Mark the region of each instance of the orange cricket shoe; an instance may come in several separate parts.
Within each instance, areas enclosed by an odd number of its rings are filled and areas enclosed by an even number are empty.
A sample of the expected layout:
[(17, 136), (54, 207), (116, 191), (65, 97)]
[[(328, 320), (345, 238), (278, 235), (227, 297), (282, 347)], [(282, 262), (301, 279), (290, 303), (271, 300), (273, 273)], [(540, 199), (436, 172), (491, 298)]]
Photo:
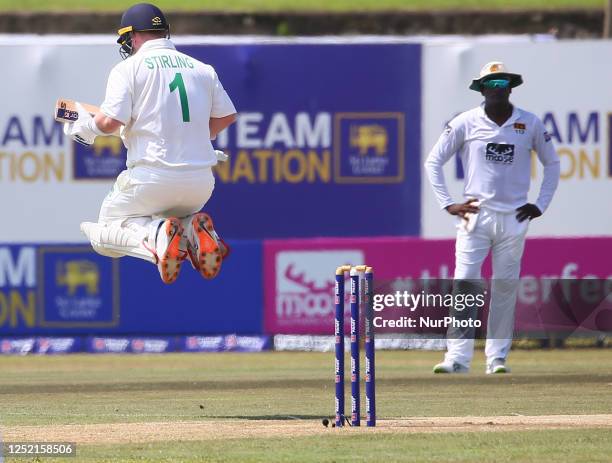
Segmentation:
[(162, 281), (167, 284), (173, 283), (178, 277), (182, 263), (185, 258), (185, 253), (179, 248), (184, 230), (180, 220), (171, 216), (163, 222), (157, 234), (155, 249), (155, 253), (157, 257), (157, 265)]
[(191, 230), (188, 230), (187, 237), (187, 251), (193, 267), (206, 279), (211, 279), (216, 277), (220, 270), (223, 258), (229, 252), (229, 248), (223, 243), (223, 245), (219, 239), (214, 229), (213, 222), (210, 216), (205, 213), (201, 212), (193, 215), (191, 219)]

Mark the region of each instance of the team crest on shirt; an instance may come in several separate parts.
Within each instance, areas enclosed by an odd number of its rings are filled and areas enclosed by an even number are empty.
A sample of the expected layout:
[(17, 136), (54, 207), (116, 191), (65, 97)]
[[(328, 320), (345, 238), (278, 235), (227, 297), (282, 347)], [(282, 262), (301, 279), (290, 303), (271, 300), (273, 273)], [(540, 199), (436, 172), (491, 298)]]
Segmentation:
[(517, 134), (524, 134), (526, 129), (526, 125), (523, 123), (517, 123), (519, 122), (513, 124), (514, 129)]
[(485, 160), (498, 164), (511, 165), (514, 159), (515, 146), (512, 144), (488, 143), (486, 147), (486, 151)]

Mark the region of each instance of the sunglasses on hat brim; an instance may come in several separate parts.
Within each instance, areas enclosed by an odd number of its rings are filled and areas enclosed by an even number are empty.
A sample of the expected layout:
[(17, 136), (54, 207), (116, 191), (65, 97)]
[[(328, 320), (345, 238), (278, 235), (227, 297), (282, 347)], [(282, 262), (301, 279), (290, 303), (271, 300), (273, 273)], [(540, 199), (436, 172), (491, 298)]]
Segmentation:
[(490, 79), (481, 83), (481, 87), (491, 89), (495, 88), (499, 88), (504, 89), (509, 87), (510, 85), (510, 80), (508, 79)]

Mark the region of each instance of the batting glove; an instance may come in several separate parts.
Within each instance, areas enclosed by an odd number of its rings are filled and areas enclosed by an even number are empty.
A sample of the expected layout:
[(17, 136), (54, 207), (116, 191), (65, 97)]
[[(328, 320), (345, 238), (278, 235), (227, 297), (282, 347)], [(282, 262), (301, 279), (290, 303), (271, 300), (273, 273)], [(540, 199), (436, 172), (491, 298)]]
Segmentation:
[(93, 144), (97, 135), (105, 135), (97, 126), (92, 116), (83, 108), (81, 104), (77, 102), (76, 106), (78, 113), (78, 118), (75, 122), (65, 123), (64, 126), (64, 134), (68, 135), (74, 140), (86, 146), (89, 146)]
[(220, 150), (215, 150), (215, 154), (218, 162), (224, 162), (228, 160), (229, 158), (229, 156), (227, 154)]

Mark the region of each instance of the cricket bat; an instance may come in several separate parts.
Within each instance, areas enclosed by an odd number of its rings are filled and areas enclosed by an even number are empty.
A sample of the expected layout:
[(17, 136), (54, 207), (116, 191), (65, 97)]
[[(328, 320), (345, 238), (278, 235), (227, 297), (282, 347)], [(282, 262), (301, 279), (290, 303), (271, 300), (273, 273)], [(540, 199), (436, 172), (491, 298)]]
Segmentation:
[[(55, 120), (58, 122), (75, 122), (78, 118), (78, 111), (76, 105), (77, 101), (61, 98), (56, 101), (55, 110)], [(90, 104), (79, 102), (83, 108), (93, 117), (100, 112), (100, 108)], [(119, 130), (111, 135), (119, 136)]]
[[(78, 120), (78, 111), (76, 107), (76, 101), (68, 99), (61, 98), (56, 101), (55, 110), (55, 120), (59, 122), (73, 122)], [(93, 116), (101, 111), (98, 107), (85, 103), (80, 103), (86, 111), (87, 111)]]

